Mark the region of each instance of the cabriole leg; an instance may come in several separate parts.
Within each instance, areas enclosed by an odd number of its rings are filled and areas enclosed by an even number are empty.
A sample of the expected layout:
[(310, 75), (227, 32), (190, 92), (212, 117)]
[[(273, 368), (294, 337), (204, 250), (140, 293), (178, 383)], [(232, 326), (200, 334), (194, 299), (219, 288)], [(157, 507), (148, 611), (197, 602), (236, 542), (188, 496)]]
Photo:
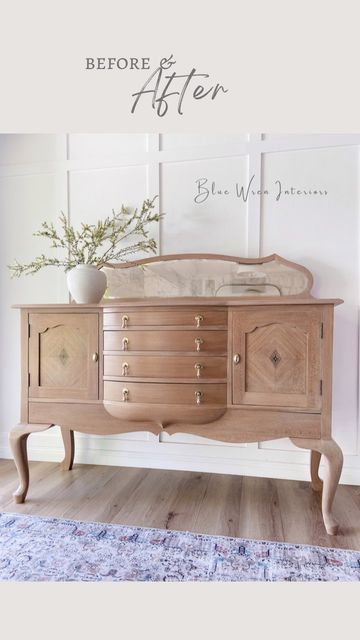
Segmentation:
[(321, 457), (321, 453), (315, 450), (311, 450), (310, 470), (311, 474), (311, 482), (313, 491), (321, 492), (323, 488), (323, 482), (319, 476), (318, 473)]
[[(329, 535), (336, 535), (338, 532), (338, 525), (332, 514), (332, 507), (335, 494), (341, 474), (343, 462), (343, 455), (341, 449), (333, 439), (325, 440), (318, 440), (291, 438), (291, 440), (297, 447), (309, 449), (323, 455), (325, 460), (325, 466), (322, 496), (322, 511), (324, 523), (326, 530)], [(320, 457), (314, 459), (314, 466), (316, 461), (320, 461)]]
[(64, 470), (72, 470), (73, 465), (75, 450), (74, 431), (70, 430), (71, 429), (61, 427), (61, 431), (64, 447), (65, 453), (64, 458), (61, 463), (61, 468)]
[(53, 424), (30, 424), (22, 423), (17, 425), (10, 431), (9, 438), (10, 445), (13, 455), (19, 478), (19, 486), (13, 494), (16, 503), (23, 503), (26, 497), (29, 485), (29, 469), (27, 451), (27, 442), (28, 436), (32, 433), (44, 431), (53, 426)]

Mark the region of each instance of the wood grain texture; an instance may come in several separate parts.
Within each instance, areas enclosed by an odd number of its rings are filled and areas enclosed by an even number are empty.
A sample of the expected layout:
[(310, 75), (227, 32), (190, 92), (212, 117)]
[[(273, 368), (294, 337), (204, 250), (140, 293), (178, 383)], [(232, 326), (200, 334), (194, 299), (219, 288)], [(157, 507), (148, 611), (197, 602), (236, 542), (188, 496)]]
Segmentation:
[(29, 469), (27, 451), (27, 442), (28, 436), (32, 433), (36, 433), (44, 431), (52, 427), (54, 424), (38, 424), (18, 423), (10, 432), (9, 437), (9, 441), (18, 475), (19, 479), (19, 487), (12, 493), (16, 503), (23, 503), (26, 497), (29, 485)]
[(226, 407), (227, 401), (227, 393), (226, 384), (206, 383), (181, 383), (177, 384), (171, 383), (153, 383), (147, 382), (143, 383), (123, 381), (104, 381), (104, 402), (110, 401), (126, 403), (143, 403), (146, 405), (152, 404), (179, 405), (188, 405), (200, 408), (208, 405), (219, 404)]
[(306, 393), (306, 370), (307, 346), (307, 335), (296, 326), (285, 326), (274, 321), (269, 325), (256, 328), (248, 334), (245, 346), (245, 368), (246, 388), (247, 392), (254, 392), (280, 394), (292, 393), (297, 395)]
[[(20, 304), (12, 305), (12, 309), (24, 309), (41, 313), (47, 313), (49, 309), (63, 313), (83, 313), (88, 310), (105, 313), (116, 310), (121, 310), (130, 306), (138, 308), (151, 306), (156, 307), (171, 306), (175, 307), (192, 306), (196, 309), (201, 305), (205, 305), (208, 307), (219, 307), (219, 303), (223, 307), (244, 307), (256, 309), (261, 306), (266, 307), (271, 306), (277, 307), (289, 304), (289, 297), (265, 297), (247, 296), (242, 298), (238, 297), (207, 297), (203, 297), (155, 298), (127, 298), (108, 300), (95, 304), (83, 304), (77, 303), (63, 304), (59, 303), (45, 304)], [(310, 297), (302, 298), (294, 297), (291, 297), (291, 304), (296, 306), (303, 305), (307, 306), (320, 305), (332, 305), (336, 306), (341, 304), (345, 301), (339, 298), (314, 298)]]
[(150, 307), (144, 312), (137, 309), (129, 308), (124, 308), (121, 313), (114, 312), (110, 311), (104, 314), (104, 328), (115, 327), (122, 329), (127, 328), (131, 329), (133, 328), (155, 326), (153, 327), (161, 326), (165, 327), (170, 326), (176, 326), (197, 328), (220, 327), (226, 328), (227, 322), (227, 311), (223, 308), (218, 310), (201, 307), (194, 309), (186, 309), (176, 310), (172, 307), (159, 310), (153, 309)]
[(123, 432), (140, 431), (149, 431), (155, 433), (159, 433), (159, 426), (151, 423), (149, 420), (143, 420), (136, 422), (130, 422), (125, 419), (120, 422), (107, 412), (102, 403), (93, 404), (89, 403), (61, 402), (44, 402), (36, 401), (29, 403), (29, 415), (31, 422), (47, 422), (46, 416), (53, 415), (55, 420), (49, 421), (72, 430), (76, 424), (76, 431), (99, 435), (121, 433), (123, 428)]
[(296, 406), (314, 410), (321, 408), (320, 382), (321, 358), (321, 329), (322, 313), (320, 308), (305, 309), (301, 308), (294, 310), (290, 304), (289, 307), (280, 309), (263, 309), (255, 311), (231, 311), (230, 318), (233, 334), (233, 352), (238, 353), (240, 361), (233, 369), (233, 402), (237, 404)]
[(88, 400), (98, 398), (98, 353), (99, 349), (98, 330), (98, 314), (92, 314), (86, 313), (80, 316), (76, 314), (48, 313), (50, 314), (29, 314), (29, 373), (30, 377), (29, 398), (74, 398)]
[(202, 354), (198, 356), (180, 356), (150, 355), (144, 354), (137, 356), (127, 354), (119, 355), (104, 355), (104, 376), (117, 376), (123, 379), (135, 377), (147, 378), (152, 379), (152, 378), (189, 379), (198, 380), (220, 378), (227, 379), (227, 358), (220, 356), (209, 357)]
[(321, 429), (322, 437), (326, 439), (331, 437), (332, 409), (332, 394), (333, 362), (333, 335), (334, 309), (332, 305), (328, 305), (323, 308), (323, 327), (322, 350), (321, 376), (323, 381), (322, 390), (322, 424)]
[(28, 400), (29, 378), (29, 315), (27, 309), (21, 309), (21, 316), (20, 320), (21, 326), (21, 379), (21, 395), (20, 418), (21, 423), (25, 423), (29, 422), (28, 411)]
[(311, 454), (310, 469), (312, 489), (315, 491), (322, 491), (323, 483), (318, 473), (319, 471), (319, 467), (321, 459), (321, 453), (315, 450), (311, 450)]
[[(207, 406), (200, 407), (203, 418), (200, 417), (199, 407), (189, 407), (189, 413), (185, 415), (185, 405), (174, 405), (164, 410), (164, 405), (148, 405), (147, 420), (138, 417), (143, 416), (144, 408), (142, 404), (136, 405), (129, 403), (114, 403), (113, 414), (108, 402), (105, 407), (101, 404), (61, 402), (45, 402), (35, 401), (29, 403), (29, 414), (31, 422), (52, 422), (71, 429), (76, 424), (76, 431), (101, 435), (137, 431), (149, 431), (158, 435), (164, 427), (170, 433), (184, 432), (229, 442), (253, 442), (289, 436), (308, 438), (319, 438), (321, 429), (321, 415), (291, 411), (281, 408), (261, 409), (254, 407), (228, 409), (224, 415), (224, 409), (220, 408), (217, 417), (211, 419)], [(131, 421), (136, 412), (138, 416), (135, 421)], [(210, 421), (208, 426), (200, 423)], [(121, 417), (121, 423), (116, 415)], [(151, 421), (157, 419), (157, 423)]]
[(332, 507), (336, 491), (342, 470), (343, 462), (343, 455), (341, 450), (337, 443), (332, 439), (326, 440), (302, 439), (291, 438), (293, 444), (301, 448), (305, 448), (322, 454), (325, 460), (325, 470), (322, 491), (322, 511), (325, 527), (329, 535), (336, 535), (338, 531), (338, 524), (332, 512)]
[[(321, 414), (314, 414), (272, 409), (261, 409), (257, 407), (240, 408), (229, 409), (217, 420), (209, 424), (189, 424), (178, 422), (171, 422), (166, 427), (166, 432), (170, 434), (181, 433), (190, 433), (226, 442), (254, 442), (290, 436), (297, 437), (319, 438), (321, 426)], [(299, 435), (305, 433), (309, 436)]]
[(132, 330), (117, 330), (119, 331), (107, 330), (104, 331), (104, 351), (137, 352), (147, 351), (154, 352), (194, 352), (203, 353), (210, 352), (222, 354), (226, 354), (227, 342), (227, 331), (207, 331), (198, 329), (193, 331), (174, 331), (144, 330), (140, 331)]
[(63, 427), (61, 427), (61, 433), (63, 441), (64, 447), (64, 458), (61, 464), (62, 469), (67, 470), (71, 470), (73, 466), (74, 459), (75, 453), (75, 448), (74, 431)]
[(88, 521), (111, 522), (132, 526), (155, 527), (190, 531), (209, 534), (251, 538), (301, 544), (309, 544), (360, 550), (360, 487), (340, 485), (334, 503), (334, 514), (341, 523), (341, 535), (335, 537), (327, 535), (322, 520), (320, 494), (311, 490), (309, 482), (255, 478), (230, 475), (177, 471), (111, 467), (95, 465), (75, 465), (71, 472), (62, 471), (57, 463), (41, 462), (30, 462), (31, 491), (25, 504), (13, 504), (12, 491), (18, 477), (13, 461), (0, 459), (0, 511), (55, 517), (64, 517)]

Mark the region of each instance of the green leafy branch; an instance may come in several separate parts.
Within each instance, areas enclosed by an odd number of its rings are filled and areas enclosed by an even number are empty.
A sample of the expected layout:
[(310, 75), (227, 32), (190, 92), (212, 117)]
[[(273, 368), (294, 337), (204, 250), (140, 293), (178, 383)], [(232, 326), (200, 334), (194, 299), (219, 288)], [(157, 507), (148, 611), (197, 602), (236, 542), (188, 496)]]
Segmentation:
[[(155, 240), (149, 236), (149, 224), (159, 222), (164, 214), (154, 213), (156, 197), (151, 200), (145, 199), (140, 209), (130, 210), (123, 206), (118, 214), (112, 209), (112, 215), (100, 220), (95, 224), (82, 223), (80, 229), (76, 230), (68, 221), (66, 216), (62, 211), (59, 220), (60, 231), (53, 223), (43, 222), (39, 230), (32, 235), (36, 237), (47, 238), (50, 242), (50, 248), (63, 251), (65, 257), (47, 257), (43, 254), (39, 255), (31, 262), (27, 264), (22, 264), (15, 260), (13, 264), (8, 266), (12, 273), (13, 278), (36, 273), (41, 269), (48, 266), (62, 267), (67, 271), (79, 264), (88, 264), (95, 265), (99, 269), (107, 263), (127, 260), (128, 256), (139, 252), (156, 253), (157, 245)], [(134, 241), (129, 244), (130, 239)]]

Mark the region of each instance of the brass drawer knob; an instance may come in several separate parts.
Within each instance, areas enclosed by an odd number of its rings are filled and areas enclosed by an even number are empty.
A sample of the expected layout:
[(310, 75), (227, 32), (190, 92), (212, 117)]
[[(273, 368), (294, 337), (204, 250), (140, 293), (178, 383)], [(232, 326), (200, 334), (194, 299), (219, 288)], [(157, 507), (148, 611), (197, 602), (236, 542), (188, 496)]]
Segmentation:
[(239, 364), (240, 360), (240, 353), (239, 355), (238, 353), (233, 356), (233, 361), (235, 365)]
[(123, 400), (123, 402), (128, 402), (129, 400), (129, 390), (126, 388), (124, 388), (122, 392)]
[(200, 338), (195, 338), (196, 351), (199, 352), (200, 350), (201, 344), (203, 344), (203, 340)]
[(196, 404), (199, 405), (201, 404), (203, 397), (203, 393), (200, 391), (196, 391), (195, 394)]
[(129, 344), (129, 340), (128, 337), (125, 337), (122, 339), (122, 343), (123, 351), (127, 351), (128, 349)]
[(123, 315), (122, 318), (122, 328), (124, 329), (128, 327), (129, 316), (127, 315)]
[(204, 366), (199, 363), (196, 363), (194, 366), (194, 367), (196, 371), (196, 376), (199, 378), (201, 374), (201, 370), (203, 367)]
[(197, 315), (195, 316), (196, 328), (199, 328), (201, 324), (201, 323), (203, 320), (204, 319), (202, 315)]
[(93, 362), (97, 363), (95, 362), (97, 362), (99, 357), (97, 352), (95, 352), (94, 354), (93, 352), (92, 358)]
[(122, 365), (122, 374), (123, 376), (127, 376), (128, 375), (129, 365), (127, 362), (124, 362)]

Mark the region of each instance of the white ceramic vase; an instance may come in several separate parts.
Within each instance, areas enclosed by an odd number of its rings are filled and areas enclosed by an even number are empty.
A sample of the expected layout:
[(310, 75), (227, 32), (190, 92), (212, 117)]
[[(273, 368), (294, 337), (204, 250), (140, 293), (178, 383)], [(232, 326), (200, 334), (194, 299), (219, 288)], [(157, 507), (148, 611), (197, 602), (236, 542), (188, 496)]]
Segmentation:
[(107, 284), (106, 274), (102, 271), (97, 269), (96, 265), (83, 264), (79, 264), (68, 272), (67, 277), (67, 285), (72, 298), (78, 303), (88, 304), (100, 302), (105, 292)]

